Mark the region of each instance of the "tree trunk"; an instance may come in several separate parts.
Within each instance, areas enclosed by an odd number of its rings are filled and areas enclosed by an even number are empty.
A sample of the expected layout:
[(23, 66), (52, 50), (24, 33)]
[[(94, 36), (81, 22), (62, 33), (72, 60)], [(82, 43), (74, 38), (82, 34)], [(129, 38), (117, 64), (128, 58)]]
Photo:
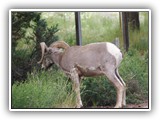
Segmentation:
[(122, 12), (122, 28), (123, 36), (124, 44), (124, 48), (127, 52), (129, 48), (129, 39), (128, 26), (128, 16), (127, 12)]
[(128, 12), (128, 22), (130, 29), (134, 31), (135, 30), (140, 30), (140, 26), (139, 17), (139, 12)]

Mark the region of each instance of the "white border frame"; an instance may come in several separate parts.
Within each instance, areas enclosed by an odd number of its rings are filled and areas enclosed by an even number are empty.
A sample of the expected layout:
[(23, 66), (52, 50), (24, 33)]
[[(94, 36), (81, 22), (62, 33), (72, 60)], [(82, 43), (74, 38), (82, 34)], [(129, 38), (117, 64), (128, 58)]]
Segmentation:
[[(9, 12), (9, 110), (12, 111), (150, 111), (151, 109), (151, 10), (149, 9), (10, 9)], [(11, 14), (12, 12), (24, 11), (29, 12), (33, 11), (36, 12), (40, 11), (45, 12), (73, 12), (77, 11), (84, 12), (117, 12), (137, 11), (149, 12), (149, 74), (148, 72), (149, 78), (149, 103), (148, 107), (150, 108), (139, 108), (135, 109), (130, 108), (114, 109), (87, 109), (75, 109), (77, 108), (69, 109), (64, 109), (66, 108), (59, 109), (55, 108), (51, 109), (12, 109), (11, 106), (11, 49), (12, 51), (11, 46)]]

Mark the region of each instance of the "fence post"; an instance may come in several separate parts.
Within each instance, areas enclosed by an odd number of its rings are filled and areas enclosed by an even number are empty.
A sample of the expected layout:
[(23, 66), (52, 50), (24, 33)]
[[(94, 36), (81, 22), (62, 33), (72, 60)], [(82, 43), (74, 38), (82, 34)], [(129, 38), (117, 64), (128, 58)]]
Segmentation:
[(80, 12), (75, 12), (75, 18), (76, 32), (76, 44), (78, 45), (82, 45), (82, 38), (81, 25)]

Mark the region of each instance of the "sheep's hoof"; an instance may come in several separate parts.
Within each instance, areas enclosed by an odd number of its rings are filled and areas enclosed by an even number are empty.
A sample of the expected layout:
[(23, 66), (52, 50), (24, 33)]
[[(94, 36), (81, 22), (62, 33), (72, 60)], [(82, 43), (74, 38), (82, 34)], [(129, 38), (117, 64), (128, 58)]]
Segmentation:
[(117, 105), (113, 108), (122, 108), (122, 106), (121, 105)]
[(77, 105), (76, 108), (83, 108), (83, 105)]
[(126, 106), (126, 104), (123, 104), (122, 107), (125, 108)]
[(123, 102), (122, 105), (124, 108), (126, 106), (126, 102)]

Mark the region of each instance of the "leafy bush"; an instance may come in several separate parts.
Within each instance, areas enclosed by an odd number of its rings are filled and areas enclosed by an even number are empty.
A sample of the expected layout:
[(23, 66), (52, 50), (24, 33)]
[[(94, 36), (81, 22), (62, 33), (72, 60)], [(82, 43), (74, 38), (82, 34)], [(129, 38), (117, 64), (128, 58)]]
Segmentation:
[(86, 106), (99, 106), (114, 105), (116, 101), (116, 93), (115, 88), (108, 82), (106, 77), (102, 76), (101, 77), (91, 78), (87, 78), (83, 81), (82, 82), (82, 87), (81, 85), (82, 91), (81, 95), (82, 94), (81, 98), (82, 96), (83, 105)]

